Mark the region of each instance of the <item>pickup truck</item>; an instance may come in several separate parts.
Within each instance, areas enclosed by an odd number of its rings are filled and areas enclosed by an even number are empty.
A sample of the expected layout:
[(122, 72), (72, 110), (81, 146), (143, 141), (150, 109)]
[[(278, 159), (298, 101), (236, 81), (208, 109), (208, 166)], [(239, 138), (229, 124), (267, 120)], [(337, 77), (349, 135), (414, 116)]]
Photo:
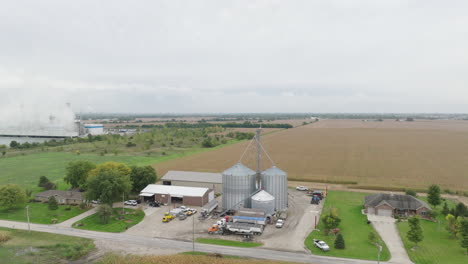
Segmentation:
[(282, 219), (278, 219), (276, 223), (276, 228), (282, 228), (284, 224), (284, 220)]
[(323, 241), (315, 239), (313, 239), (314, 244), (315, 246), (323, 251), (329, 251), (330, 249), (328, 245)]

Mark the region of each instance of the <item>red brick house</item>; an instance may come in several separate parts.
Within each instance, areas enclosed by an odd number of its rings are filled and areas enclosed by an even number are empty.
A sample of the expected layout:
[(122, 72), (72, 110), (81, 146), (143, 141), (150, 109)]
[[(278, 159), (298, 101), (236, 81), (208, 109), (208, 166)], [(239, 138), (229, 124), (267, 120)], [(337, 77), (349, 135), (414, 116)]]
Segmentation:
[(432, 210), (426, 203), (412, 196), (408, 195), (388, 194), (381, 193), (370, 195), (365, 197), (364, 205), (366, 214), (373, 214), (381, 216), (406, 216), (408, 217), (416, 215), (426, 218), (428, 217), (428, 212)]

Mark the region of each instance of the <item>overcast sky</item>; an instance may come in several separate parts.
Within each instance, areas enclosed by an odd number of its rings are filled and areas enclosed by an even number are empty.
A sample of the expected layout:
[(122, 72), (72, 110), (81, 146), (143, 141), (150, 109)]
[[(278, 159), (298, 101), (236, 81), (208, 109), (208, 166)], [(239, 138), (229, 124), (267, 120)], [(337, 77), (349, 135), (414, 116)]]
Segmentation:
[(341, 1), (326, 0), (214, 1), (191, 0), (145, 1), (63, 1), (26, 1), (2, 1), (0, 9), (0, 103), (2, 108), (20, 104), (63, 104), (71, 101), (74, 111), (93, 112), (197, 113), (208, 112), (468, 112), (468, 1), (397, 0)]

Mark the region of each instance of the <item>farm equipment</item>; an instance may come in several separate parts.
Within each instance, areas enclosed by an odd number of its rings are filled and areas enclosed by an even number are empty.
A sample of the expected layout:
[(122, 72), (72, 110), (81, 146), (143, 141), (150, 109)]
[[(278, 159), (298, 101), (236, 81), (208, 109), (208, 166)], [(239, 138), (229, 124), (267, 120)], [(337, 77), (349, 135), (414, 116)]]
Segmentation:
[(319, 204), (320, 202), (320, 198), (318, 196), (314, 195), (311, 199), (311, 204)]
[(231, 222), (227, 222), (224, 217), (222, 219), (208, 229), (208, 233), (211, 234), (224, 234), (228, 233), (248, 235), (258, 235), (262, 233), (263, 231), (263, 225), (255, 224), (251, 223)]
[(168, 212), (166, 212), (162, 219), (162, 222), (166, 223), (169, 222), (174, 219), (174, 216)]
[(325, 198), (324, 192), (320, 190), (313, 190), (315, 191), (311, 191), (307, 192), (308, 197), (309, 196), (313, 196), (312, 197), (316, 196), (320, 199), (318, 200), (323, 200), (321, 199)]

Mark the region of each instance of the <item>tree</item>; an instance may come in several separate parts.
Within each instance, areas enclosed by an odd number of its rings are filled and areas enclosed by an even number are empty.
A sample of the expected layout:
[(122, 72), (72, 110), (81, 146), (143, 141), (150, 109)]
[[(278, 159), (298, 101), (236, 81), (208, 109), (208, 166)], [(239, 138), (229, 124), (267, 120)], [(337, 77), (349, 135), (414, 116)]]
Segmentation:
[(132, 184), (129, 175), (123, 173), (117, 169), (112, 169), (108, 170), (100, 170), (98, 174), (88, 177), (86, 184), (85, 183), (86, 192), (85, 197), (86, 195), (87, 200), (99, 200), (103, 203), (112, 206), (113, 202), (121, 199), (123, 194), (127, 193), (131, 190)]
[(97, 212), (100, 218), (101, 223), (103, 224), (107, 224), (109, 221), (110, 217), (112, 214), (112, 210), (111, 206), (107, 205), (108, 204), (103, 204), (98, 207)]
[(417, 245), (417, 244), (423, 240), (423, 238), (424, 238), (422, 229), (420, 225), (420, 221), (418, 217), (412, 217), (408, 219), (408, 221), (410, 229), (407, 233), (407, 236), (408, 240), (409, 240)]
[(27, 199), (26, 192), (17, 185), (7, 184), (9, 185), (4, 185), (0, 186), (0, 205), (1, 207), (12, 208), (17, 207), (26, 203)]
[(345, 249), (345, 242), (343, 237), (341, 233), (339, 234), (338, 234), (336, 239), (335, 240), (334, 245), (335, 249)]
[(2, 156), (5, 156), (6, 155), (6, 151), (3, 150), (2, 152)]
[(468, 210), (465, 204), (461, 202), (460, 202), (456, 205), (454, 213), (455, 218), (456, 217), (460, 217), (458, 216), (464, 217), (468, 216)]
[(11, 141), (10, 143), (10, 147), (13, 148), (17, 148), (20, 144), (16, 141)]
[(436, 206), (440, 204), (441, 202), (440, 187), (437, 185), (432, 185), (429, 187), (427, 199), (430, 205)]
[(442, 208), (442, 213), (445, 217), (446, 216), (448, 215), (450, 211), (448, 207), (447, 202), (444, 202), (443, 209)]
[(417, 197), (417, 195), (416, 191), (415, 191), (411, 189), (408, 189), (405, 191), (406, 195), (410, 195), (414, 197)]
[(447, 224), (446, 228), (448, 232), (455, 236), (458, 234), (459, 230), (459, 223), (454, 215), (450, 214), (449, 213), (446, 217)]
[(331, 212), (330, 212), (323, 217), (322, 220), (326, 229), (333, 229), (338, 227), (341, 221), (341, 220), (335, 213)]
[(131, 169), (130, 178), (132, 182), (132, 191), (137, 192), (141, 191), (144, 187), (145, 188), (148, 184), (155, 183), (157, 179), (156, 170), (151, 166), (145, 166), (141, 167), (133, 166)]
[(50, 182), (50, 180), (45, 176), (40, 176), (39, 180), (38, 187), (44, 187), (46, 183)]
[(104, 171), (116, 170), (120, 172), (125, 175), (130, 175), (131, 169), (126, 165), (122, 163), (112, 162), (108, 162), (100, 164), (93, 169), (89, 171), (88, 176), (88, 177), (95, 176)]
[(69, 183), (72, 187), (73, 188), (78, 188), (82, 186), (86, 181), (89, 172), (97, 167), (96, 166), (95, 164), (89, 161), (83, 160), (78, 160), (80, 161), (75, 161), (69, 162), (66, 168), (66, 175), (64, 179), (65, 182)]
[(49, 190), (56, 189), (56, 185), (55, 184), (51, 182), (47, 182), (44, 186), (45, 191), (46, 190)]
[(467, 251), (466, 253), (468, 254), (468, 219), (464, 219), (460, 222), (460, 226), (461, 244), (462, 248), (465, 248)]
[(50, 196), (48, 200), (48, 209), (51, 210), (57, 210), (58, 208), (58, 204), (56, 198), (54, 196)]

